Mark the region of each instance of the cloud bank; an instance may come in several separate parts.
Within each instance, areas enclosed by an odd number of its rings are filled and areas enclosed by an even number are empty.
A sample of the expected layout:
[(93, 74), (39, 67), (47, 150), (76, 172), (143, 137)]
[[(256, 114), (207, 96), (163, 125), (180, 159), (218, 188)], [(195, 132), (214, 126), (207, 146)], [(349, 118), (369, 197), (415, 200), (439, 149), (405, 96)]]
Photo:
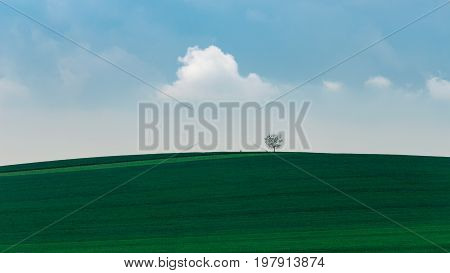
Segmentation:
[(433, 77), (426, 81), (426, 86), (431, 96), (436, 99), (450, 100), (450, 82), (446, 80), (442, 79), (438, 77)]

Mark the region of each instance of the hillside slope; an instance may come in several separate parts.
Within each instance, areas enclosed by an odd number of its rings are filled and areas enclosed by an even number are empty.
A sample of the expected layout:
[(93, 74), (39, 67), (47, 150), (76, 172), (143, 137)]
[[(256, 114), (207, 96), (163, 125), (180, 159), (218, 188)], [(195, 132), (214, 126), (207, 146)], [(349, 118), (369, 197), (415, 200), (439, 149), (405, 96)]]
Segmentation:
[[(450, 158), (368, 155), (350, 155), (282, 153), (278, 155), (318, 177), (321, 181), (290, 165), (270, 153), (216, 153), (212, 154), (187, 154), (165, 161), (169, 155), (154, 155), (89, 159), (0, 167), (0, 251), (7, 248), (149, 168), (153, 169), (8, 251), (13, 252), (443, 252), (429, 241), (450, 250)], [(327, 185), (323, 182), (328, 183), (424, 237), (426, 240), (402, 228)]]

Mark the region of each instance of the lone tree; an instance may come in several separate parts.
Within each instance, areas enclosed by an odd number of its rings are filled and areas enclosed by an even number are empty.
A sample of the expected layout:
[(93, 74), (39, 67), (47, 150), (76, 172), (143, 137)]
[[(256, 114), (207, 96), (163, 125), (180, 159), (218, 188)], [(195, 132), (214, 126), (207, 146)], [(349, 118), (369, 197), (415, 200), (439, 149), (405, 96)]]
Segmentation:
[(274, 152), (283, 145), (284, 141), (284, 140), (281, 134), (277, 135), (273, 134), (270, 134), (265, 137), (265, 142), (268, 148), (273, 149), (273, 153)]

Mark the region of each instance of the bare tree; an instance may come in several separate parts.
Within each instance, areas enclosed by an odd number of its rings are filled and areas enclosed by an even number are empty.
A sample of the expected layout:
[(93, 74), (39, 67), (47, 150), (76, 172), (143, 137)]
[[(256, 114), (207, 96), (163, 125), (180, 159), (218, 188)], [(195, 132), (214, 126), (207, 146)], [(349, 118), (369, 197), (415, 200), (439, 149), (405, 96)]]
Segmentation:
[(284, 141), (284, 140), (281, 134), (277, 135), (273, 134), (270, 134), (265, 137), (265, 142), (268, 148), (273, 149), (273, 153), (274, 152), (283, 145)]

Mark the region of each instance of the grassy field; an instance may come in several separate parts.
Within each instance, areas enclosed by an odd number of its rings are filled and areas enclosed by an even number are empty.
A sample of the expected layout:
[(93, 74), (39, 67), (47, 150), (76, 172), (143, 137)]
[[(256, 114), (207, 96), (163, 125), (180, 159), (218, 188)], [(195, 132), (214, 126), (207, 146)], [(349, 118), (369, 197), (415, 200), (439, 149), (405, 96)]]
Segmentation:
[(410, 229), (408, 231), (269, 153), (223, 153), (199, 154), (191, 153), (167, 159), (170, 155), (125, 156), (61, 161), (0, 167), (0, 251), (5, 249), (149, 168), (152, 170), (13, 248), (8, 252), (443, 252), (430, 241), (450, 250), (450, 158), (370, 155), (347, 155), (288, 153), (277, 154)]

